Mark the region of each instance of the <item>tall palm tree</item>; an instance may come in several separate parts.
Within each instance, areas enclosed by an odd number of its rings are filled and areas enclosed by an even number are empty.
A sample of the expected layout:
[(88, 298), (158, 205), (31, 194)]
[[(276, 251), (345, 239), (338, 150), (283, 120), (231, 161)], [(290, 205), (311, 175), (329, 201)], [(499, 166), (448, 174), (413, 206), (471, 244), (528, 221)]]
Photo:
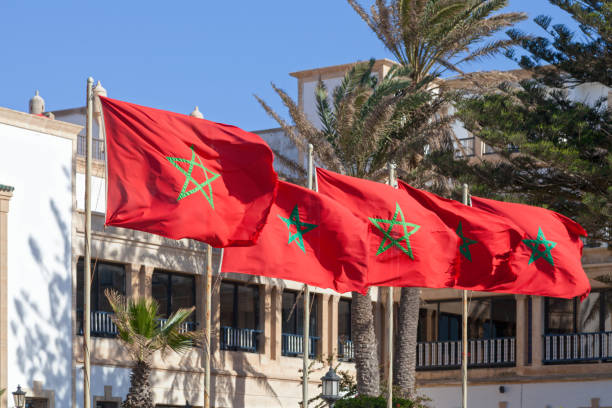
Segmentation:
[[(318, 164), (343, 174), (383, 182), (387, 175), (387, 163), (396, 162), (399, 171), (410, 175), (411, 179), (429, 179), (427, 171), (415, 165), (422, 161), (425, 147), (444, 145), (445, 133), (448, 121), (443, 118), (431, 120), (433, 115), (445, 101), (424, 91), (433, 78), (427, 76), (417, 83), (410, 78), (411, 69), (395, 65), (380, 81), (373, 73), (374, 59), (368, 62), (356, 64), (347, 72), (339, 86), (330, 93), (321, 80), (317, 86), (315, 95), (321, 126), (317, 129), (306, 117), (295, 102), (282, 90), (272, 85), (288, 110), (294, 125), (287, 123), (261, 99), (257, 98), (261, 105), (279, 124), (290, 139), (304, 152), (309, 142), (315, 146), (315, 159)], [(360, 395), (378, 396), (380, 392), (380, 366), (377, 353), (377, 341), (374, 330), (371, 296), (353, 293), (351, 320), (357, 372), (357, 388)]]
[[(523, 39), (519, 36), (508, 39), (489, 39), (495, 34), (526, 18), (525, 13), (513, 13), (493, 14), (507, 6), (508, 0), (390, 0), (376, 0), (368, 13), (356, 0), (346, 0), (368, 25), (402, 66), (410, 69), (410, 77), (416, 84), (428, 77), (438, 79), (443, 73), (453, 73), (463, 75), (462, 65), (506, 51)], [(402, 397), (414, 394), (415, 386), (416, 349), (419, 300), (420, 291), (415, 288), (402, 288), (398, 320), (398, 349), (395, 354), (394, 381)], [(427, 90), (438, 95), (446, 91), (442, 88), (429, 86)], [(479, 86), (479, 79), (478, 75), (470, 75), (467, 79)], [(481, 82), (486, 78), (480, 78)]]
[(180, 326), (196, 308), (181, 309), (172, 314), (166, 321), (160, 321), (157, 301), (147, 298), (127, 299), (116, 291), (107, 289), (105, 294), (114, 312), (113, 320), (118, 330), (118, 336), (134, 361), (130, 376), (130, 388), (125, 400), (122, 404), (123, 408), (154, 408), (150, 381), (151, 365), (151, 358), (155, 352), (161, 351), (163, 357), (170, 351), (181, 353), (185, 352), (196, 345), (196, 341), (201, 338), (201, 333), (184, 331)]

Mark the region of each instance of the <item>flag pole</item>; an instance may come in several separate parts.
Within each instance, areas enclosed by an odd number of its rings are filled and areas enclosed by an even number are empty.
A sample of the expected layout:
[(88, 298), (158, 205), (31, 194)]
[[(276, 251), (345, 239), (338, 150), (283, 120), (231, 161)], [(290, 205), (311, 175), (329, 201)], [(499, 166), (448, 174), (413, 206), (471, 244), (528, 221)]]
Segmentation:
[(91, 401), (90, 384), (90, 375), (91, 371), (90, 360), (90, 304), (91, 282), (91, 188), (92, 156), (93, 96), (93, 77), (87, 78), (86, 99), (86, 154), (85, 189), (85, 221), (84, 276), (84, 296), (83, 329), (83, 359), (84, 363), (83, 370), (83, 387), (84, 408), (90, 408)]
[[(462, 357), (461, 362), (462, 384), (462, 408), (467, 408), (467, 379), (468, 375), (467, 371), (468, 365), (468, 358), (467, 354), (468, 344), (468, 335), (467, 331), (468, 315), (467, 291), (463, 289), (462, 294), (462, 343), (461, 341), (462, 349), (461, 355)], [(468, 205), (468, 185), (464, 183), (462, 187), (462, 200), (463, 204)]]
[[(387, 403), (387, 408), (392, 408), (392, 403), (393, 393), (392, 389), (393, 381), (393, 291), (394, 293), (393, 287), (388, 287), (387, 308), (387, 337), (388, 359), (387, 366), (388, 364), (388, 375), (387, 392), (388, 396)], [(395, 163), (388, 163), (389, 177), (389, 184), (391, 187), (395, 187)]]
[[(309, 355), (309, 343), (310, 321), (309, 317), (310, 315), (310, 292), (309, 285), (305, 283), (304, 287), (303, 320), (303, 382), (302, 386), (303, 400), (302, 408), (308, 408), (308, 377)], [(313, 145), (308, 143), (308, 175), (307, 186), (311, 191), (313, 188)]]
[(212, 246), (208, 243), (207, 248), (206, 279), (205, 289), (206, 293), (205, 316), (204, 367), (204, 408), (210, 408), (210, 381), (211, 361), (211, 357), (210, 353), (211, 349), (211, 298), (212, 274)]

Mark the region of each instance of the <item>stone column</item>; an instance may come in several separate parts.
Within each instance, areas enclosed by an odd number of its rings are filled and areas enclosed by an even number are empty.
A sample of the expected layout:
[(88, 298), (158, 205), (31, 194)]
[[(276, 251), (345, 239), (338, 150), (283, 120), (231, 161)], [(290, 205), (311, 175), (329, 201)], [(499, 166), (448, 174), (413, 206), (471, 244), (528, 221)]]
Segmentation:
[(329, 302), (330, 294), (315, 294), (313, 301), (317, 303), (317, 323), (316, 332), (319, 339), (315, 356), (321, 356), (324, 362), (333, 353), (333, 349), (329, 349), (329, 340), (330, 334), (328, 330), (327, 330), (331, 316), (329, 310)]
[(525, 366), (527, 361), (528, 345), (528, 333), (527, 296), (523, 295), (515, 295), (516, 305), (516, 341), (515, 345), (516, 351), (515, 355), (516, 357), (516, 366), (521, 367)]
[(146, 265), (140, 269), (140, 297), (152, 298), (152, 280), (154, 269), (154, 267)]
[(280, 360), (282, 344), (282, 288), (275, 286), (272, 289), (272, 317), (271, 322), (272, 330), (270, 331), (271, 351), (270, 358), (276, 360)]
[(142, 265), (138, 264), (128, 264), (126, 267), (126, 297), (137, 298), (141, 295), (141, 285), (140, 278)]
[(539, 296), (533, 296), (532, 299), (532, 366), (538, 367), (542, 366), (543, 354), (544, 317), (544, 298)]
[(8, 349), (7, 339), (8, 327), (8, 293), (7, 289), (8, 279), (8, 221), (9, 201), (12, 196), (13, 187), (0, 185), (0, 389), (6, 390), (2, 396), (0, 396), (0, 408), (7, 408), (8, 395), (11, 392), (7, 389), (8, 369)]
[(274, 289), (271, 285), (267, 284), (260, 287), (260, 322), (262, 322), (260, 329), (264, 332), (260, 336), (260, 352), (264, 354), (268, 358), (273, 359), (273, 345), (275, 341), (274, 334), (274, 328), (275, 320), (274, 316), (275, 310), (274, 305), (275, 301), (274, 296)]
[(328, 335), (328, 349), (330, 354), (333, 354), (334, 360), (335, 362), (338, 358), (338, 306), (340, 297), (336, 295), (331, 295), (328, 300), (329, 316), (327, 329)]

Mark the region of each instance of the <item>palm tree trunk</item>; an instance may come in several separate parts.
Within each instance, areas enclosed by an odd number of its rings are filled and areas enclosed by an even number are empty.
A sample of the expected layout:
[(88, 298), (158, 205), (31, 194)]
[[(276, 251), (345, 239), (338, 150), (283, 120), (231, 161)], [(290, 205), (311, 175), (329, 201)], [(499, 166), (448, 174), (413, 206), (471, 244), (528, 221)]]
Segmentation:
[(122, 408), (154, 408), (152, 393), (150, 382), (150, 376), (151, 368), (149, 364), (143, 361), (138, 361), (134, 367), (132, 367), (130, 377), (130, 388), (125, 400), (122, 404)]
[(394, 383), (397, 388), (398, 396), (404, 398), (408, 398), (415, 395), (415, 381), (417, 333), (420, 299), (420, 288), (408, 288), (406, 287), (401, 289), (401, 295), (398, 316), (398, 334), (396, 342), (397, 346), (397, 352), (395, 353), (394, 370)]
[(380, 379), (377, 341), (374, 329), (374, 324), (371, 298), (369, 293), (365, 296), (353, 291), (352, 298), (351, 315), (352, 337), (354, 345), (354, 352), (356, 368), (357, 391), (359, 395), (376, 396), (380, 395)]

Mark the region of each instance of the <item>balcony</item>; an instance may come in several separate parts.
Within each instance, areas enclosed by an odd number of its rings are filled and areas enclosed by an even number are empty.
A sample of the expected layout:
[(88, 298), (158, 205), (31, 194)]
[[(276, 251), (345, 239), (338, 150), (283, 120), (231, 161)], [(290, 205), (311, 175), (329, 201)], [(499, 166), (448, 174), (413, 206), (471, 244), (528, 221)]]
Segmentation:
[[(112, 321), (113, 312), (98, 311), (90, 313), (90, 335), (93, 337), (112, 338), (117, 336), (118, 332), (116, 325)], [(195, 331), (197, 326), (195, 322), (183, 322), (180, 327), (180, 332)], [(78, 334), (83, 336), (82, 318), (83, 312), (78, 310), (77, 314), (80, 324)], [(168, 319), (158, 319), (158, 322), (165, 323)]]
[[(93, 138), (92, 141), (92, 158), (96, 160), (105, 161), (105, 144), (103, 139)], [(82, 157), (86, 157), (86, 137), (83, 135), (79, 135), (77, 141), (77, 155)]]
[(590, 333), (560, 334), (550, 334), (544, 335), (544, 357), (543, 362), (546, 364), (562, 364), (573, 363), (596, 362), (605, 362), (612, 361), (612, 332), (592, 332)]
[[(476, 368), (483, 367), (494, 367), (515, 366), (515, 337), (503, 337), (505, 338), (483, 339), (476, 339), (468, 340), (468, 367)], [(419, 342), (417, 346), (417, 370), (459, 369), (461, 362), (461, 341), (438, 341), (436, 342)]]
[[(281, 351), (283, 356), (293, 357), (297, 357), (303, 354), (303, 335), (294, 334), (282, 333), (282, 346)], [(309, 338), (309, 358), (314, 359), (316, 354), (317, 344), (320, 337), (311, 336)]]
[(341, 361), (350, 362), (354, 361), (354, 346), (352, 340), (347, 340), (343, 341), (339, 340), (338, 343), (338, 360)]
[(249, 329), (242, 329), (230, 327), (221, 327), (221, 342), (220, 346), (221, 350), (238, 351), (256, 353), (259, 349), (259, 339), (262, 332), (261, 330)]

